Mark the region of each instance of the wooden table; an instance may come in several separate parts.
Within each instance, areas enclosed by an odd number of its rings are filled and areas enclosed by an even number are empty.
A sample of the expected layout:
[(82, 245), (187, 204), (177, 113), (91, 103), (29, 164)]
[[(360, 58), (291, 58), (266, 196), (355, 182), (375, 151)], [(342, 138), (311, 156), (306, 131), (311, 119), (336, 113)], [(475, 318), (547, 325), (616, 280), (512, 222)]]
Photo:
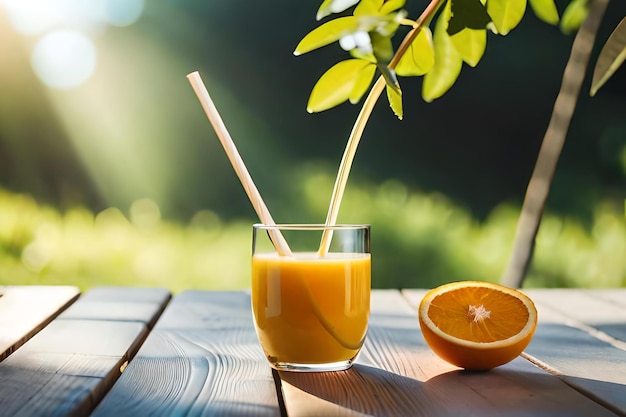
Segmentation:
[(589, 416), (626, 415), (626, 289), (604, 290), (536, 289), (526, 291), (536, 302), (540, 316), (536, 335), (523, 355), (506, 365), (487, 372), (466, 372), (445, 363), (428, 350), (420, 332), (415, 309), (425, 290), (377, 290), (372, 292), (372, 310), (368, 338), (356, 365), (348, 371), (322, 374), (272, 373), (258, 344), (252, 323), (249, 293), (241, 292), (185, 291), (173, 297), (167, 290), (152, 288), (95, 288), (82, 295), (73, 287), (0, 287), (0, 416), (166, 416), (175, 415), (326, 416)]

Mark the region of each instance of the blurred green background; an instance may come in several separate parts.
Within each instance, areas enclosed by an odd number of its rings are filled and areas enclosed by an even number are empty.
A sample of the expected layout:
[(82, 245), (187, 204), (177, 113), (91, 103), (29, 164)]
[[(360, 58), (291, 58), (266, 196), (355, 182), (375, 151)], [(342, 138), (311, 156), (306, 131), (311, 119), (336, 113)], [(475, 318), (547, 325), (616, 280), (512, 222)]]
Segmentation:
[[(347, 104), (316, 115), (304, 110), (312, 85), (327, 68), (347, 55), (335, 44), (297, 58), (291, 54), (299, 39), (317, 25), (314, 17), (320, 2), (160, 0), (95, 0), (88, 2), (65, 0), (0, 0), (0, 284), (73, 284), (85, 289), (95, 285), (144, 285), (183, 289), (247, 289), (252, 226), (256, 216), (185, 76), (199, 70), (276, 222), (323, 222), (344, 146), (360, 107)], [(420, 99), (420, 78), (403, 79), (405, 118), (398, 121), (382, 98), (365, 129), (338, 220), (372, 224), (373, 284), (376, 288), (429, 287), (454, 280), (475, 279), (498, 281), (507, 263), (524, 194), (552, 110), (573, 38), (540, 21), (528, 9), (522, 24), (506, 37), (490, 36), (485, 56), (476, 69), (465, 66), (457, 84), (442, 98), (428, 104)], [(557, 171), (526, 286), (626, 287), (626, 68), (621, 68), (593, 99), (588, 96), (591, 73), (587, 77)], [(606, 14), (591, 61), (626, 11), (626, 2), (613, 0)], [(407, 0), (408, 15), (415, 18), (427, 2)]]

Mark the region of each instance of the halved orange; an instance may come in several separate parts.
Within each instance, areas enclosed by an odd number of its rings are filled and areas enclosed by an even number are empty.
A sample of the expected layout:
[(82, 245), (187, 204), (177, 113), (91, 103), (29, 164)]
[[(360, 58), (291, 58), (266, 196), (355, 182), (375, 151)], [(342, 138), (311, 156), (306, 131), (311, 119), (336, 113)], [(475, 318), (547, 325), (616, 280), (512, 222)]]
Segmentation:
[(476, 281), (461, 281), (443, 285), (428, 291), (419, 305), (419, 323), (426, 342), (437, 355), (452, 364), (470, 370), (487, 370), (504, 364), (516, 358), (529, 344), (534, 334), (537, 323), (537, 311), (531, 299), (520, 291), (498, 284)]

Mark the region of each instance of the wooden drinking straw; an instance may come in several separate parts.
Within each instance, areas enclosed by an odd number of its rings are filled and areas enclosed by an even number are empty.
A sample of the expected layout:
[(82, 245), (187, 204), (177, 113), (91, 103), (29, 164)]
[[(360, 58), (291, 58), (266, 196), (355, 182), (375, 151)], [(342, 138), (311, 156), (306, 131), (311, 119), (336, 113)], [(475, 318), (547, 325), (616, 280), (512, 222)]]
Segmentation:
[[(245, 190), (260, 220), (266, 225), (275, 225), (270, 213), (246, 168), (244, 163), (237, 150), (235, 145), (205, 87), (197, 71), (186, 75), (190, 82), (225, 150), (231, 163)], [(314, 309), (316, 316), (324, 328), (343, 346), (349, 349), (356, 349), (362, 345), (362, 340), (355, 345), (348, 342), (339, 334), (323, 313), (305, 281), (303, 281), (307, 294)], [(268, 232), (278, 254), (284, 256), (291, 256), (292, 253), (287, 243), (279, 230), (270, 228)]]
[[(231, 137), (198, 72), (198, 71), (186, 75), (201, 104), (219, 139), (256, 213), (263, 224), (271, 226), (276, 225), (251, 177)], [(279, 230), (270, 228), (268, 232), (278, 254), (282, 256), (291, 256), (291, 251), (286, 241)]]
[(324, 229), (318, 253), (319, 258), (325, 256), (329, 250), (333, 234), (333, 230), (330, 226), (335, 226), (341, 202), (355, 154), (369, 115), (372, 111), (376, 101), (373, 97), (377, 97), (384, 89), (386, 84), (382, 75), (373, 86), (358, 116), (357, 121), (352, 130), (344, 151), (335, 183), (325, 224), (327, 227)]

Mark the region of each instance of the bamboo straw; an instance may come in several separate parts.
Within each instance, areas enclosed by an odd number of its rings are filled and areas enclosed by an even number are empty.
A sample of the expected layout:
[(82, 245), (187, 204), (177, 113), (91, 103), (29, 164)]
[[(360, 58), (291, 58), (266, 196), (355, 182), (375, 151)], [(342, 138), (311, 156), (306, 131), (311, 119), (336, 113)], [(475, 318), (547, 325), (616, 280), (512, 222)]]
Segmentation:
[[(334, 225), (337, 219), (339, 209), (355, 153), (362, 135), (364, 129), (373, 109), (375, 103), (377, 99), (384, 90), (386, 84), (382, 75), (381, 75), (370, 91), (369, 95), (365, 101), (354, 125), (346, 146), (334, 187), (328, 212), (326, 222), (326, 226), (330, 226)], [(432, 0), (424, 10), (417, 21), (415, 21), (411, 30), (405, 37), (397, 50), (388, 66), (391, 70), (396, 66), (402, 57), (407, 51), (414, 40), (425, 25), (431, 20), (433, 15), (439, 8), (443, 0)], [(318, 256), (323, 256), (328, 252), (332, 237), (332, 229), (326, 228), (324, 231), (318, 252)]]
[[(202, 80), (198, 72), (197, 71), (186, 75), (218, 137), (256, 213), (263, 224), (273, 226), (275, 223), (270, 213), (252, 179), (237, 149)], [(269, 228), (268, 232), (278, 254), (282, 256), (291, 256), (291, 251), (287, 243), (278, 229)]]
[[(354, 126), (349, 138), (342, 158), (333, 191), (325, 224), (327, 226), (331, 226), (335, 225), (343, 196), (354, 157), (369, 115), (372, 111), (375, 103), (375, 98), (383, 91), (386, 84), (382, 75), (373, 86)], [(328, 252), (332, 238), (332, 228), (326, 228), (323, 233), (318, 253), (320, 257), (325, 256)]]

